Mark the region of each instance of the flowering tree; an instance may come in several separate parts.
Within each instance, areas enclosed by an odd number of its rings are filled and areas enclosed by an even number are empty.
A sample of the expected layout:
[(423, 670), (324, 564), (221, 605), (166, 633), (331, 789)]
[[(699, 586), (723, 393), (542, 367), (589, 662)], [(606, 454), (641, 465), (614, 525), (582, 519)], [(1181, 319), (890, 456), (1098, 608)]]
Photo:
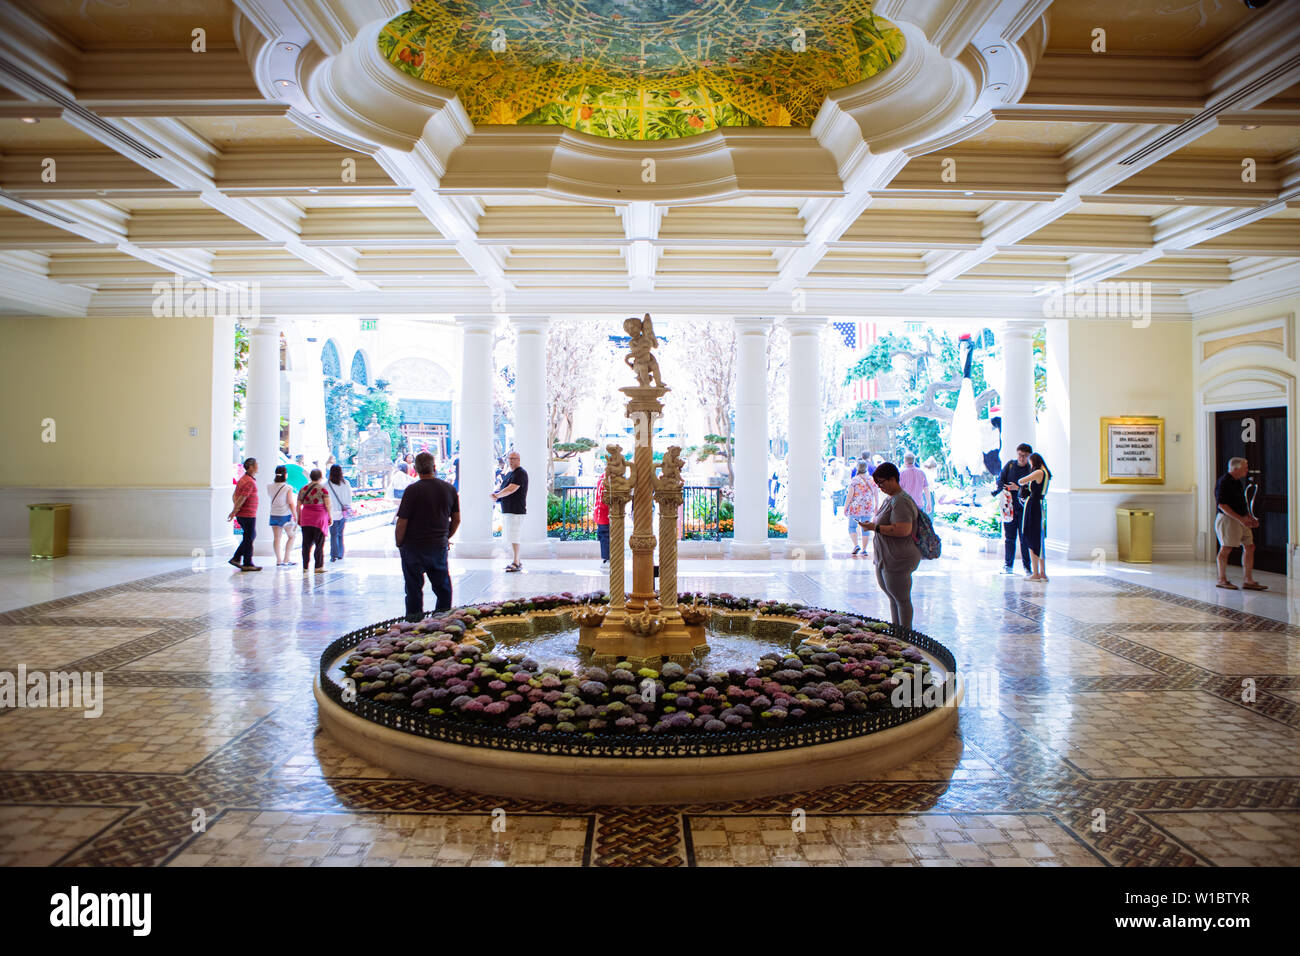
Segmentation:
[[(553, 449), (559, 444), (567, 446), (572, 444), (575, 413), (583, 402), (594, 397), (606, 397), (613, 392), (613, 371), (615, 362), (610, 336), (614, 329), (610, 322), (595, 320), (555, 320), (549, 324), (547, 343), (547, 448)], [(548, 491), (554, 488), (554, 455), (548, 455), (547, 474)]]
[[(734, 325), (730, 322), (691, 321), (675, 322), (666, 336), (665, 356), (685, 381), (675, 387), (692, 396), (704, 412), (708, 431), (714, 435), (730, 437), (732, 433), (732, 415), (734, 399), (736, 338)], [(729, 486), (735, 482), (732, 459), (733, 441), (727, 441), (719, 446), (726, 460)]]

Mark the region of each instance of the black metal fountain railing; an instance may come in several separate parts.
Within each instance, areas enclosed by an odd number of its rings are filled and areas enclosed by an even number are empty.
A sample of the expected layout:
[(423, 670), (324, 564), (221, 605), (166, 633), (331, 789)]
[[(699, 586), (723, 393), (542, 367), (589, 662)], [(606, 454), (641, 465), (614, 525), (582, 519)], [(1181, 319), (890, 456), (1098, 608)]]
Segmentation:
[[(388, 728), (447, 743), (545, 755), (595, 757), (661, 758), (739, 755), (791, 749), (851, 739), (901, 725), (942, 706), (892, 707), (868, 713), (821, 718), (809, 724), (747, 730), (729, 730), (715, 734), (693, 732), (622, 737), (610, 736), (587, 737), (580, 734), (555, 732), (543, 733), (431, 716), (424, 713), (361, 698), (344, 700), (344, 688), (336, 678), (340, 657), (367, 638), (380, 636), (404, 618), (395, 618), (353, 631), (332, 642), (320, 657), (319, 682), (329, 700), (359, 717)], [(951, 652), (940, 643), (919, 632), (890, 628), (889, 633), (929, 654), (941, 663), (948, 674), (956, 674), (956, 662)]]

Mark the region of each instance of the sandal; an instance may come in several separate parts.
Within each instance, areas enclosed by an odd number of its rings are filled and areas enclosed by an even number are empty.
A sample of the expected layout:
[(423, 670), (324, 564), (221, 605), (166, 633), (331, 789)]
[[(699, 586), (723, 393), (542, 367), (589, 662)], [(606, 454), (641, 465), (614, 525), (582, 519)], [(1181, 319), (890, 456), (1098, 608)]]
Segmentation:
[(1239, 590), (1239, 588), (1230, 582), (1217, 582), (1215, 587), (1229, 590)]
[(1267, 586), (1262, 585), (1255, 582), (1250, 582), (1248, 583), (1243, 583), (1242, 589), (1256, 591), (1268, 590)]

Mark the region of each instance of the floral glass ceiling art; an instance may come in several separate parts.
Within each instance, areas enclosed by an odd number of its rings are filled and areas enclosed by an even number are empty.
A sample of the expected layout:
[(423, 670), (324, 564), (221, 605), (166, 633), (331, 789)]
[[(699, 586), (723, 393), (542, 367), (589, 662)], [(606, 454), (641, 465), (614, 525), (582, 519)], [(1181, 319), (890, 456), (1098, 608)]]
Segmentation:
[(872, 0), (416, 0), (412, 10), (391, 20), (380, 32), (379, 49), (396, 68), (424, 81), (456, 92), (475, 125), (560, 125), (601, 137), (629, 140), (660, 140), (684, 137), (722, 127), (810, 126), (827, 92), (861, 81), (885, 69), (901, 54), (905, 39), (893, 24), (872, 14)]

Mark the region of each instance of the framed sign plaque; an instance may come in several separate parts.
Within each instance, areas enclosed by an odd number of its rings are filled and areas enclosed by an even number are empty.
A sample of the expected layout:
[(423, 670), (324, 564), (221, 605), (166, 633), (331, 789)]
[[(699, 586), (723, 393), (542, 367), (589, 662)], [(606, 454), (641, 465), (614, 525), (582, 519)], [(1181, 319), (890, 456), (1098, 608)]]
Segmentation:
[(1164, 437), (1164, 418), (1130, 416), (1126, 417), (1108, 417), (1100, 419), (1101, 484), (1163, 484), (1165, 480)]

